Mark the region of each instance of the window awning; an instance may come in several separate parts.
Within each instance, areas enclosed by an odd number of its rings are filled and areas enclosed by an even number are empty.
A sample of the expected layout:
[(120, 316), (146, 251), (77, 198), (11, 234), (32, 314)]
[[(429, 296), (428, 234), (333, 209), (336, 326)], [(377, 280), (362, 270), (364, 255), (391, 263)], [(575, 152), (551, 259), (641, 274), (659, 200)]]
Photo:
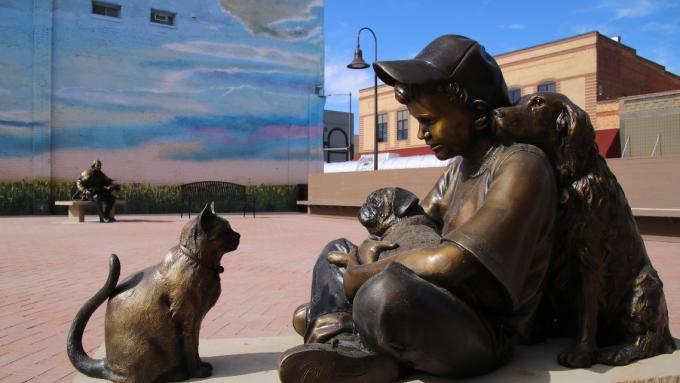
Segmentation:
[(600, 130), (595, 131), (596, 134), (595, 139), (598, 146), (600, 155), (605, 158), (620, 157), (620, 153), (621, 151), (620, 146), (619, 133), (619, 129), (604, 129)]

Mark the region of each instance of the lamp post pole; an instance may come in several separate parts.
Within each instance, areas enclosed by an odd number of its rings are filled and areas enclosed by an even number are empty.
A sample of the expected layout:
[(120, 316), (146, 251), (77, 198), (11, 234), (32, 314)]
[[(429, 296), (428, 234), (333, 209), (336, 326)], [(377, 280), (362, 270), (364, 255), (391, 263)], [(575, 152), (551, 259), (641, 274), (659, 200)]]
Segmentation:
[[(367, 27), (362, 27), (357, 34), (357, 45), (355, 51), (355, 55), (353, 61), (346, 66), (351, 69), (364, 69), (370, 66), (364, 61), (362, 52), (360, 48), (360, 36), (362, 31), (366, 30), (370, 32), (374, 39), (374, 62), (377, 62), (377, 38), (373, 30)], [(374, 170), (378, 170), (378, 117), (377, 110), (378, 98), (377, 75), (374, 71)]]

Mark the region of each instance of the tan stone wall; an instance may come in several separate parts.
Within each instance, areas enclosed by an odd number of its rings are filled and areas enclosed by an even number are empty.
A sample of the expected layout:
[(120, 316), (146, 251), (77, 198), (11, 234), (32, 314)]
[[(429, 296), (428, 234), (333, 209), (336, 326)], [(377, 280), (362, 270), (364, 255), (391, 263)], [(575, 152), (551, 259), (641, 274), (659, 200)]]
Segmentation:
[(592, 122), (596, 129), (619, 129), (620, 116), (619, 111), (620, 107), (620, 103), (617, 99), (612, 101), (597, 102), (595, 118), (591, 118)]

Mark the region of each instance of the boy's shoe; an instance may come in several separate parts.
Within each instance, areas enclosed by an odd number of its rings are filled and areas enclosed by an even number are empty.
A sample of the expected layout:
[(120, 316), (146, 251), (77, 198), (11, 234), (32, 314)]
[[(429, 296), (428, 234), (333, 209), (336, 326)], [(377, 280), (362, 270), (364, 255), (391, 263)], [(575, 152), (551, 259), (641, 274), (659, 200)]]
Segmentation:
[(399, 368), (395, 360), (389, 357), (356, 349), (334, 343), (308, 343), (286, 350), (279, 359), (278, 372), (282, 383), (309, 383), (314, 382), (321, 383), (325, 382), (350, 383), (385, 383), (397, 381), (399, 374)]

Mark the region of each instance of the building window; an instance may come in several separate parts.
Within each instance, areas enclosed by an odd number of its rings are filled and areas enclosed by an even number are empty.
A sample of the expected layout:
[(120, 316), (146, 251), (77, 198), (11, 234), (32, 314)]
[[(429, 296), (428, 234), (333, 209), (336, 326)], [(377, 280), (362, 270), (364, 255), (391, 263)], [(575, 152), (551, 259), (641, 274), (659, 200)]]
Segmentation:
[(515, 104), (521, 97), (521, 89), (517, 88), (512, 89), (508, 90), (508, 97), (510, 101), (511, 104)]
[(397, 112), (397, 140), (403, 140), (408, 138), (408, 110), (401, 110)]
[(151, 9), (150, 16), (150, 21), (154, 23), (162, 24), (166, 25), (173, 26), (175, 22), (175, 13), (164, 11), (159, 10)]
[(538, 85), (537, 90), (539, 92), (556, 92), (556, 83), (554, 82), (545, 82)]
[(378, 115), (378, 134), (377, 141), (380, 142), (386, 142), (387, 138), (387, 115), (386, 113), (382, 113)]
[(116, 4), (94, 1), (92, 3), (92, 14), (100, 15), (109, 17), (120, 18), (121, 6)]

